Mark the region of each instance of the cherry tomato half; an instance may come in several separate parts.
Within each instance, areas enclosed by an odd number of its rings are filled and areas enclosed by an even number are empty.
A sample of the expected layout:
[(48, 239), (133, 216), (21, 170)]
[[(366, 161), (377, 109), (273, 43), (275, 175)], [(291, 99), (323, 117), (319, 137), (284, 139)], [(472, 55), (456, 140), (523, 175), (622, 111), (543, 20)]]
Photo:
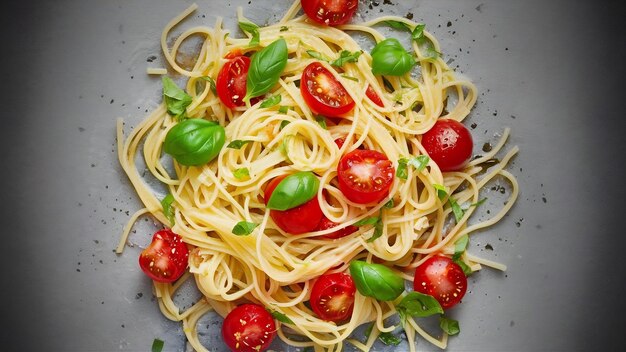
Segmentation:
[(461, 267), (449, 258), (444, 256), (437, 255), (430, 258), (419, 266), (416, 269), (414, 281), (414, 290), (426, 294), (433, 296), (441, 305), (445, 309), (450, 308), (459, 303), (465, 294), (467, 289), (467, 279)]
[(301, 0), (302, 8), (309, 18), (318, 23), (332, 26), (344, 24), (348, 22), (357, 10), (358, 4), (358, 0)]
[(439, 167), (441, 171), (454, 171), (462, 169), (471, 158), (473, 146), (473, 140), (470, 132), (464, 125), (457, 121), (448, 119), (439, 119), (432, 128), (423, 135), (421, 143), (426, 150), (429, 156)]
[(355, 285), (351, 276), (345, 273), (334, 273), (320, 276), (313, 285), (310, 300), (312, 310), (322, 319), (329, 321), (338, 322), (348, 319), (352, 314), (356, 289)]
[(216, 83), (216, 89), (218, 96), (224, 105), (231, 109), (237, 107), (245, 105), (243, 99), (246, 94), (247, 79), (247, 75), (250, 65), (250, 58), (242, 55), (234, 57), (230, 54), (226, 57), (231, 57), (230, 60), (225, 63), (218, 75)]
[[(274, 222), (284, 231), (291, 234), (299, 234), (314, 231), (324, 216), (316, 196), (307, 202), (294, 208), (282, 211), (274, 209), (270, 210), (270, 215)], [(272, 193), (276, 187), (287, 175), (276, 177), (270, 181), (266, 187), (264, 195), (264, 199), (266, 206)]]
[(238, 306), (229, 313), (224, 320), (222, 328), (222, 336), (224, 341), (232, 351), (245, 352), (252, 352), (265, 351), (273, 340), (276, 334), (276, 328), (274, 320), (272, 316), (264, 307), (254, 304), (244, 304)]
[(382, 153), (372, 150), (361, 150), (357, 149), (343, 156), (338, 165), (338, 174), (339, 188), (346, 198), (353, 202), (361, 204), (365, 204), (379, 201), (386, 197), (393, 182), (395, 170), (390, 160)]
[(151, 244), (140, 253), (139, 260), (139, 264), (144, 273), (152, 279), (159, 282), (168, 283), (174, 282), (184, 274), (188, 264), (189, 251), (181, 237), (170, 230), (160, 230), (154, 234)]
[[(346, 227), (345, 227), (334, 232), (332, 232), (321, 237), (331, 239), (336, 239), (344, 237), (353, 233), (359, 229), (356, 227), (351, 225)], [(317, 231), (321, 231), (336, 227), (340, 224), (332, 221), (325, 217), (323, 217), (318, 226)]]
[(306, 103), (313, 112), (328, 117), (339, 117), (347, 113), (353, 109), (355, 103), (342, 84), (335, 78), (331, 72), (318, 62), (313, 62), (306, 67), (303, 72), (300, 87), (301, 93)]
[(381, 107), (384, 107), (384, 103), (383, 103), (381, 98), (380, 97), (373, 88), (369, 85), (368, 86), (366, 92), (366, 96), (375, 104)]

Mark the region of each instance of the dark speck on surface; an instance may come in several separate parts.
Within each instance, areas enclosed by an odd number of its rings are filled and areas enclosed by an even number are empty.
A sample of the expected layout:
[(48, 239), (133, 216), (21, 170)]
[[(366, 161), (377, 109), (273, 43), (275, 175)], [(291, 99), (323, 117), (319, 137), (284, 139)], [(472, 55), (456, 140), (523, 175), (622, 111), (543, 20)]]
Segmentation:
[(383, 0), (383, 4), (389, 5), (393, 5), (393, 3), (389, 0)]
[(405, 15), (405, 19), (406, 17), (407, 19), (412, 20), (414, 18), (414, 14), (410, 12), (409, 12)]
[(493, 250), (493, 249), (492, 245), (488, 244), (486, 244), (485, 247), (486, 250)]
[(79, 132), (84, 132), (85, 130), (86, 129), (82, 127), (78, 127)]
[(148, 62), (152, 62), (157, 59), (157, 57), (153, 55), (152, 55), (148, 57), (146, 61)]
[(111, 99), (110, 102), (110, 104), (113, 104), (114, 103), (114, 99)]
[(473, 129), (475, 129), (477, 126), (477, 124), (475, 123), (473, 123), (469, 126)]

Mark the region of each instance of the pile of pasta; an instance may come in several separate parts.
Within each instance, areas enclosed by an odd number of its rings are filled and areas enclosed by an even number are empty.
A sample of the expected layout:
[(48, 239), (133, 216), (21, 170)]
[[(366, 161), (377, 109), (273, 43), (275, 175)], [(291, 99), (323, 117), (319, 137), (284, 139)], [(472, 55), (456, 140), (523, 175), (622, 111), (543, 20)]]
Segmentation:
[[(213, 162), (199, 166), (184, 166), (174, 162), (172, 167), (162, 149), (166, 134), (177, 122), (163, 103), (124, 137), (122, 120), (118, 121), (119, 160), (145, 207), (134, 214), (125, 229), (118, 250), (123, 250), (132, 225), (140, 217), (148, 214), (169, 225), (160, 202), (162, 195), (150, 187), (137, 167), (137, 158), (143, 158), (150, 173), (168, 188), (174, 199), (174, 231), (190, 246), (189, 271), (174, 284), (153, 283), (161, 310), (167, 318), (182, 322), (189, 342), (196, 351), (208, 351), (199, 338), (196, 326), (199, 319), (212, 310), (223, 316), (242, 302), (255, 302), (287, 316), (294, 324), (278, 324), (278, 336), (287, 344), (300, 347), (313, 346), (316, 351), (341, 351), (347, 342), (366, 352), (371, 348), (380, 332), (389, 332), (396, 328), (385, 321), (396, 313), (393, 302), (383, 302), (356, 294), (352, 317), (342, 325), (319, 319), (306, 304), (310, 294), (312, 280), (325, 273), (346, 271), (351, 260), (382, 263), (402, 273), (404, 279), (412, 281), (414, 269), (436, 253), (452, 254), (459, 238), (490, 226), (502, 219), (512, 206), (518, 194), (517, 181), (505, 168), (518, 149), (503, 150), (510, 131), (505, 129), (491, 151), (474, 159), (461, 171), (442, 173), (432, 159), (423, 171), (408, 170), (407, 180), (395, 179), (389, 193), (394, 205), (381, 211), (384, 202), (371, 207), (353, 203), (343, 197), (337, 186), (337, 164), (343, 154), (360, 147), (383, 152), (393, 163), (403, 157), (426, 154), (419, 137), (442, 118), (460, 121), (467, 117), (476, 101), (477, 91), (472, 83), (459, 77), (440, 56), (432, 57), (417, 42), (412, 42), (412, 51), (419, 68), (411, 74), (383, 79), (372, 74), (370, 56), (347, 31), (365, 33), (378, 42), (385, 38), (376, 28), (385, 21), (398, 21), (413, 27), (417, 24), (405, 18), (387, 16), (363, 23), (332, 27), (315, 25), (299, 14), (300, 6), (297, 0), (278, 23), (259, 28), (260, 41), (257, 47), (250, 47), (250, 38), (236, 38), (222, 28), (221, 18), (212, 28), (198, 26), (188, 29), (171, 41), (171, 31), (197, 8), (194, 4), (167, 24), (162, 33), (161, 46), (170, 72), (186, 77), (186, 91), (194, 99), (185, 111), (188, 117), (213, 120), (225, 127), (226, 140), (252, 140), (241, 149), (224, 148)], [(382, 237), (369, 243), (373, 228), (363, 227), (351, 235), (333, 241), (322, 237), (333, 229), (296, 235), (287, 234), (274, 225), (263, 201), (263, 186), (274, 177), (298, 171), (312, 171), (319, 177), (320, 187), (317, 196), (324, 215), (332, 221), (347, 226), (365, 218), (382, 214)], [(289, 54), (287, 66), (269, 95), (281, 95), (282, 113), (277, 107), (261, 108), (259, 104), (229, 109), (222, 104), (205, 77), (216, 77), (228, 53), (237, 50), (244, 53), (261, 49), (279, 38), (285, 38)], [(337, 58), (342, 50), (364, 51), (357, 61), (344, 65), (336, 75), (357, 105), (339, 122), (321, 126), (301, 96), (298, 86), (303, 69), (315, 59), (306, 53), (312, 49), (329, 58)], [(471, 224), (467, 222), (477, 207), (468, 207), (459, 221), (452, 221), (451, 206), (439, 199), (435, 185), (443, 185), (459, 204), (478, 203), (481, 190), (492, 180), (504, 178), (510, 185), (509, 199), (487, 219)], [(172, 299), (182, 284), (192, 278), (204, 296), (183, 312)], [(404, 327), (413, 352), (417, 335), (442, 348), (446, 347), (448, 335), (432, 336), (409, 317)], [(193, 67), (184, 67), (176, 59), (182, 44), (191, 37), (204, 37)], [(473, 270), (480, 270), (482, 265), (505, 270), (504, 265), (465, 252), (460, 259)], [(233, 226), (243, 220), (261, 224), (252, 236), (237, 236), (232, 233)], [(365, 342), (351, 337), (356, 328), (373, 321), (372, 332)], [(384, 108), (372, 103), (364, 94), (368, 85), (382, 98)], [(423, 31), (433, 51), (441, 52), (437, 41), (429, 32)], [(235, 177), (234, 170), (246, 167), (250, 176), (244, 179)], [(339, 149), (334, 140), (341, 137), (348, 141)], [(497, 153), (502, 155), (494, 165), (493, 161)], [(238, 9), (239, 21), (246, 20)]]

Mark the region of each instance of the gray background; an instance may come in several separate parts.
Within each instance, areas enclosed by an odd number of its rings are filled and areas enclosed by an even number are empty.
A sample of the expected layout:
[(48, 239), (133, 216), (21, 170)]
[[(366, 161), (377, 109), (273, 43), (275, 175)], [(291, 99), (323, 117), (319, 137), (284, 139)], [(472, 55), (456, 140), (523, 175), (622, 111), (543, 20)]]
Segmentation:
[[(460, 320), (462, 334), (449, 340), (449, 351), (614, 350), (623, 345), (624, 283), (622, 208), (624, 193), (623, 90), (625, 37), (618, 20), (623, 10), (616, 2), (572, 1), (427, 0), (410, 2), (394, 0), (368, 9), (369, 1), (360, 1), (360, 15), (368, 19), (381, 13), (412, 14), (441, 40), (443, 55), (476, 83), (482, 95), (467, 124), (475, 123), (476, 152), (504, 126), (512, 127), (511, 145), (518, 144), (522, 151), (509, 169), (518, 176), (522, 190), (518, 204), (500, 225), (472, 237), (470, 251), (509, 264), (506, 275), (488, 269), (471, 277), (468, 297), (449, 314)], [(0, 140), (3, 165), (4, 200), (1, 211), (4, 228), (1, 262), (4, 281), (0, 343), (3, 350), (96, 351), (147, 351), (155, 337), (166, 340), (166, 350), (184, 350), (181, 326), (161, 318), (148, 281), (137, 268), (138, 245), (117, 256), (112, 252), (123, 226), (139, 203), (116, 161), (115, 117), (124, 117), (127, 131), (160, 102), (160, 80), (146, 75), (145, 67), (162, 65), (158, 39), (164, 23), (192, 2), (144, 1), (28, 1), (6, 5), (1, 14), (4, 44), (1, 59), (4, 134)], [(287, 0), (234, 2), (198, 1), (200, 6), (190, 23), (213, 26), (216, 15), (224, 16), (227, 27), (234, 28), (236, 6), (243, 5), (245, 14), (256, 23), (273, 22), (291, 2)], [(148, 242), (154, 224), (142, 220), (130, 240), (140, 246)], [(224, 346), (210, 334), (205, 337), (206, 344), (220, 349)], [(421, 340), (419, 350), (438, 350)], [(220, 325), (210, 325), (208, 330), (218, 334)]]

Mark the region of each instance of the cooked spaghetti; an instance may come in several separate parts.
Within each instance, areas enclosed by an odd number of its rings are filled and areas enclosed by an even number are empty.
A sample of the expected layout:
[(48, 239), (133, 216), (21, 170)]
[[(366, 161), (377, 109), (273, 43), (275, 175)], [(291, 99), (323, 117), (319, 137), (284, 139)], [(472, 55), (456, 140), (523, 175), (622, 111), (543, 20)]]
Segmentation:
[[(198, 337), (196, 323), (206, 312), (213, 310), (223, 316), (240, 303), (253, 302), (285, 315), (293, 324), (277, 323), (277, 335), (287, 344), (300, 347), (313, 346), (316, 351), (340, 351), (347, 342), (368, 352), (381, 332), (392, 332), (395, 327), (385, 320), (397, 313), (394, 301), (383, 302), (359, 294), (355, 294), (353, 314), (346, 322), (338, 323), (322, 320), (307, 306), (313, 281), (324, 273), (345, 272), (354, 259), (385, 264), (412, 282), (414, 269), (436, 254), (453, 255), (456, 240), (501, 220), (513, 205), (518, 193), (516, 178), (504, 169), (518, 149), (503, 150), (510, 131), (505, 128), (499, 141), (490, 152), (469, 162), (462, 170), (444, 173), (432, 159), (422, 171), (409, 168), (406, 180), (395, 178), (385, 201), (372, 205), (359, 204), (346, 199), (337, 186), (337, 166), (342, 155), (359, 148), (382, 152), (394, 163), (402, 158), (427, 154), (420, 137), (440, 119), (464, 120), (476, 102), (477, 91), (472, 83), (459, 77), (436, 53), (441, 51), (437, 41), (429, 32), (423, 31), (428, 47), (412, 42), (412, 54), (420, 69), (400, 76), (381, 76), (372, 74), (372, 57), (365, 51), (355, 60), (336, 69), (309, 54), (314, 51), (327, 58), (337, 59), (343, 51), (355, 52), (364, 50), (346, 31), (366, 33), (378, 43), (386, 38), (376, 29), (387, 20), (401, 22), (412, 28), (418, 24), (404, 18), (387, 16), (363, 23), (332, 27), (315, 25), (303, 15), (299, 17), (300, 2), (296, 1), (278, 23), (258, 28), (260, 42), (250, 47), (250, 38), (234, 38), (223, 28), (221, 18), (212, 29), (201, 26), (189, 28), (170, 43), (171, 31), (197, 8), (194, 4), (167, 24), (162, 34), (161, 45), (170, 73), (177, 73), (187, 78), (185, 91), (193, 98), (185, 113), (187, 117), (216, 121), (225, 128), (226, 141), (245, 140), (246, 144), (239, 149), (223, 147), (215, 159), (203, 165), (187, 166), (174, 162), (173, 169), (166, 167), (169, 157), (162, 150), (167, 133), (180, 122), (169, 114), (165, 102), (151, 113), (125, 137), (120, 119), (117, 128), (119, 160), (145, 207), (136, 213), (125, 228), (118, 251), (123, 250), (131, 227), (138, 217), (150, 214), (167, 226), (171, 224), (164, 213), (159, 196), (145, 181), (136, 165), (136, 159), (142, 157), (149, 172), (167, 187), (173, 197), (174, 221), (172, 229), (191, 248), (188, 273), (173, 284), (153, 283), (160, 307), (166, 318), (183, 322), (188, 341), (196, 351), (207, 351)], [(231, 109), (224, 106), (205, 77), (216, 77), (230, 52), (253, 53), (280, 38), (285, 38), (288, 50), (288, 62), (278, 81), (265, 96), (281, 96), (280, 106), (261, 108), (261, 102)], [(316, 196), (325, 217), (339, 225), (335, 228), (295, 235), (286, 233), (275, 225), (264, 202), (264, 186), (274, 177), (299, 171), (312, 171), (319, 179), (320, 185)], [(327, 120), (322, 125), (303, 99), (299, 86), (304, 68), (316, 60), (330, 70), (355, 102), (354, 108), (341, 119)], [(453, 206), (438, 196), (437, 185), (442, 185), (448, 195), (461, 205), (478, 204), (480, 190), (495, 178), (505, 178), (510, 184), (509, 200), (487, 220), (467, 224), (476, 206), (467, 206), (459, 220), (453, 222)], [(182, 313), (172, 299), (178, 288), (192, 276), (204, 297)], [(430, 336), (411, 316), (404, 325), (411, 351), (415, 351), (417, 335), (442, 348), (446, 347), (448, 335)], [(380, 214), (382, 222), (380, 237), (370, 242), (374, 229), (365, 225), (344, 238), (330, 240), (322, 236)], [(175, 60), (184, 41), (197, 35), (204, 38), (192, 68), (185, 68)], [(506, 266), (464, 252), (460, 259), (473, 270), (479, 270), (483, 264), (504, 271)], [(249, 236), (236, 236), (231, 230), (240, 220), (259, 224)], [(358, 326), (374, 322), (372, 332), (365, 342), (350, 336)], [(374, 103), (365, 93), (369, 85), (381, 99), (383, 107)], [(484, 165), (499, 153), (503, 155), (497, 163)], [(247, 177), (238, 177), (234, 171), (246, 168)], [(340, 148), (334, 141), (342, 137), (346, 141)], [(239, 21), (246, 21), (239, 8)]]

